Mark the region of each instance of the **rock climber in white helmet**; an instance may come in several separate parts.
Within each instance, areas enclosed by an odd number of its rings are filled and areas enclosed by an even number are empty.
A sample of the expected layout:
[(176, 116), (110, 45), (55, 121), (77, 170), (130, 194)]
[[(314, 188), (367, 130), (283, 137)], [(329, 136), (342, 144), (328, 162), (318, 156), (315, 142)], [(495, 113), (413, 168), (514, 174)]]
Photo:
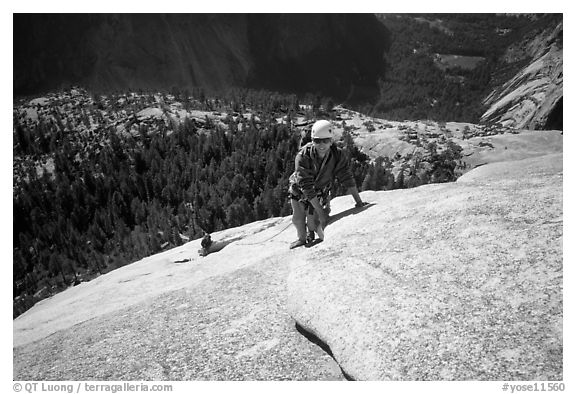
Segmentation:
[[(295, 248), (313, 242), (316, 234), (319, 236), (317, 242), (321, 242), (324, 238), (323, 230), (329, 219), (326, 207), (331, 187), (335, 178), (347, 188), (347, 192), (353, 196), (357, 207), (365, 205), (360, 196), (350, 169), (348, 161), (342, 150), (333, 144), (333, 126), (328, 120), (319, 120), (312, 126), (312, 142), (308, 143), (301, 148), (295, 159), (295, 172), (290, 176), (289, 195), (293, 212), (292, 222), (296, 228), (298, 239), (290, 244), (290, 248)], [(307, 233), (307, 220), (310, 231)]]

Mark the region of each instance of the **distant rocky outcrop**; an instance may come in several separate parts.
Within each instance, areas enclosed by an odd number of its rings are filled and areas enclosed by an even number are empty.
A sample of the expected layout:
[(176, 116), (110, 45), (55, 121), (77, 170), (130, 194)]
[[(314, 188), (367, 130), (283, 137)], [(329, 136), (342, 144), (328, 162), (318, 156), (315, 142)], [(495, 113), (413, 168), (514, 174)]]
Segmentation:
[(487, 97), (484, 102), (489, 108), (481, 118), (481, 122), (498, 123), (504, 126), (516, 129), (556, 129), (561, 130), (563, 126), (562, 116), (563, 112), (563, 23), (561, 22), (555, 28), (547, 29), (535, 37), (523, 43), (522, 49), (515, 46), (511, 48), (504, 57), (506, 61), (516, 61), (518, 56), (529, 57), (532, 61), (510, 80)]
[(79, 84), (93, 90), (156, 90), (204, 88), (218, 90), (236, 87), (307, 92), (318, 92), (336, 97), (346, 97), (351, 90), (378, 90), (377, 81), (383, 70), (383, 54), (389, 39), (387, 29), (372, 15), (364, 14), (83, 14), (14, 14), (14, 94), (30, 94), (58, 88), (67, 84)]

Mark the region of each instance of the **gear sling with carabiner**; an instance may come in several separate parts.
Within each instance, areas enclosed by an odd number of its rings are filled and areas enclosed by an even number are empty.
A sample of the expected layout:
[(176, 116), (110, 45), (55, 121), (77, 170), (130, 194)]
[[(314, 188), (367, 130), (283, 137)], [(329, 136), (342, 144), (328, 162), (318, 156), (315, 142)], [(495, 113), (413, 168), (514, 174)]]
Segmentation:
[[(319, 241), (324, 240), (324, 235), (323, 228), (314, 207), (311, 202), (310, 192), (307, 197), (298, 183), (295, 176), (291, 178), (291, 185), (289, 193), (290, 198), (297, 201), (303, 205), (304, 213), (308, 219), (306, 219), (308, 230), (306, 240), (307, 244), (315, 239), (315, 233), (318, 234)], [(312, 166), (310, 175), (314, 174), (313, 183), (313, 188), (314, 192), (313, 196), (317, 198), (320, 205), (323, 209), (328, 208), (329, 214), (330, 193), (333, 182), (332, 177), (327, 181), (326, 176), (323, 180), (321, 188), (316, 186), (320, 178), (324, 176), (327, 170), (326, 166), (330, 159), (330, 156), (334, 153), (332, 148), (329, 153), (323, 158), (321, 162), (314, 157), (310, 157)], [(302, 153), (305, 153), (306, 148), (304, 148)]]

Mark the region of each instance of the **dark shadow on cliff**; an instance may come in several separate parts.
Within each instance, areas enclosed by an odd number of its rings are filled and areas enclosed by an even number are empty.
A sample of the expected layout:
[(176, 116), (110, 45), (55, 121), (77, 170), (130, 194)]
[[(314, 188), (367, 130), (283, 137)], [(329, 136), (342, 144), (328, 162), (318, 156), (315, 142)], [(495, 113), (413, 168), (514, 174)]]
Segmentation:
[(330, 216), (330, 218), (328, 222), (328, 226), (339, 220), (347, 216), (357, 214), (366, 210), (375, 205), (375, 203), (368, 203), (368, 204), (362, 207), (354, 207), (341, 212), (333, 216)]
[[(314, 334), (306, 330), (306, 329), (296, 322), (295, 325), (297, 331), (307, 339), (311, 342), (317, 345), (338, 363), (333, 354), (329, 346)], [(356, 381), (348, 374), (340, 367), (342, 373), (345, 379), (349, 381)]]
[(392, 42), (391, 32), (372, 14), (260, 14), (14, 14), (14, 63), (13, 94), (22, 95), (55, 90), (64, 85), (81, 85), (93, 91), (112, 92), (119, 90), (163, 90), (177, 86), (180, 90), (201, 88), (221, 94), (231, 87), (272, 90), (287, 93), (316, 94), (340, 101), (347, 97), (358, 102), (371, 101), (378, 97), (380, 90), (378, 81), (384, 77), (385, 56)]
[(563, 96), (556, 104), (553, 109), (548, 116), (546, 123), (543, 130), (563, 130)]

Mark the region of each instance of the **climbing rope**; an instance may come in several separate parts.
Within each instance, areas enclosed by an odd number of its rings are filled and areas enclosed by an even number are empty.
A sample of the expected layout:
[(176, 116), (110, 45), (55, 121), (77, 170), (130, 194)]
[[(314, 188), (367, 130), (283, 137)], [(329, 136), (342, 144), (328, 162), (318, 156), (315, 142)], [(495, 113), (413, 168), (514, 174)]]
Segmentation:
[(248, 246), (252, 245), (256, 245), (261, 244), (267, 242), (276, 237), (286, 230), (292, 224), (289, 220), (284, 227), (279, 232), (272, 236), (264, 240), (252, 243), (239, 243), (236, 245)]

